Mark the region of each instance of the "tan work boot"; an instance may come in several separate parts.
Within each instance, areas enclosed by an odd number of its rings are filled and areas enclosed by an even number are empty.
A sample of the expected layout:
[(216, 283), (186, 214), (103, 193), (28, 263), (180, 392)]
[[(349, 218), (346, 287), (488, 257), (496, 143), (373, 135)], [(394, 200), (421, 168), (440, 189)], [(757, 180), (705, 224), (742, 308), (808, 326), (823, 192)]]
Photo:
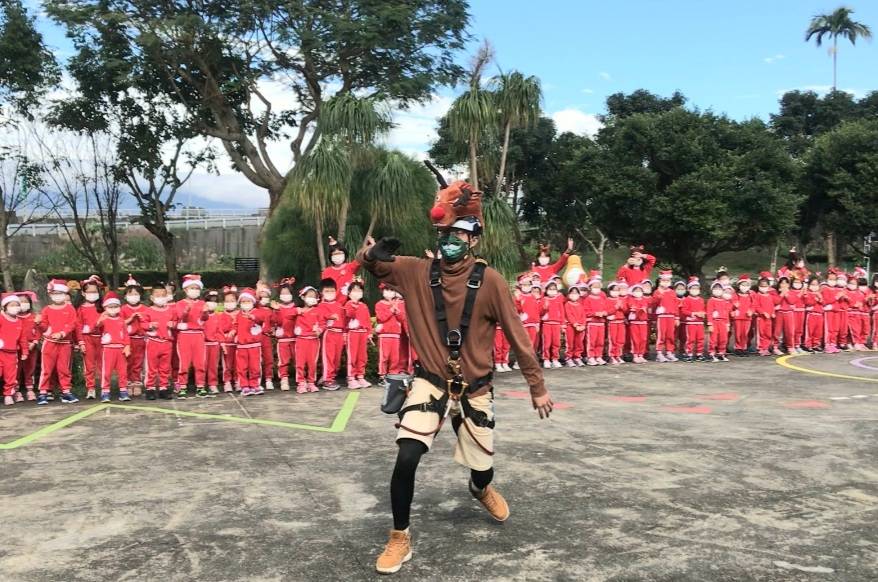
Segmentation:
[(378, 573), (385, 574), (391, 574), (399, 571), (403, 563), (407, 562), (412, 558), (411, 537), (408, 529), (404, 530), (390, 530), (390, 538), (383, 552), (378, 558), (376, 564), (376, 569)]
[(508, 504), (500, 493), (493, 487), (489, 484), (483, 491), (479, 491), (470, 480), (469, 490), (473, 495), (486, 509), (493, 518), (500, 522), (506, 521), (510, 515), (510, 510)]

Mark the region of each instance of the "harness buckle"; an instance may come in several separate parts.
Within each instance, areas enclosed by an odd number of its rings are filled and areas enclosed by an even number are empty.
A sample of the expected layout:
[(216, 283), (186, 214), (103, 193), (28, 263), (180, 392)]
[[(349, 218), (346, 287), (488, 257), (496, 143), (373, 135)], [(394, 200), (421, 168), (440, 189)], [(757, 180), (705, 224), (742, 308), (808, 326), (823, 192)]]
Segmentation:
[(459, 401), (466, 391), (468, 385), (461, 376), (458, 375), (453, 378), (446, 380), (448, 394), (452, 400)]
[(467, 282), (467, 287), (471, 288), (472, 289), (479, 289), (482, 285), (482, 280), (480, 279), (475, 280), (470, 278)]
[(451, 350), (455, 351), (459, 351), (462, 345), (463, 337), (461, 331), (458, 329), (449, 330), (446, 336), (446, 344)]
[(437, 287), (441, 285), (441, 277), (437, 275), (438, 276), (432, 277), (431, 276), (430, 282), (430, 286), (433, 287)]

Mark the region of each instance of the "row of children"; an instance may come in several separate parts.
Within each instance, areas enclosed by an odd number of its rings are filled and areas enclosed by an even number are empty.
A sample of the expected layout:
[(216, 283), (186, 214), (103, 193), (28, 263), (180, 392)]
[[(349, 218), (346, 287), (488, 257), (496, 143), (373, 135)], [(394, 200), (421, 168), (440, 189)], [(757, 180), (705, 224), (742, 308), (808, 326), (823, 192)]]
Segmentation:
[[(520, 317), (546, 367), (560, 367), (561, 335), (565, 337), (566, 366), (621, 364), (627, 360), (645, 364), (649, 339), (654, 332), (657, 362), (678, 361), (677, 352), (687, 361), (726, 361), (730, 344), (736, 355), (745, 356), (754, 342), (759, 355), (821, 351), (832, 353), (848, 349), (865, 350), (867, 342), (878, 348), (878, 274), (869, 284), (861, 267), (850, 275), (832, 268), (823, 279), (809, 273), (799, 258), (780, 269), (777, 279), (769, 272), (761, 272), (754, 291), (752, 279), (744, 273), (733, 282), (725, 268), (718, 271), (708, 299), (703, 298), (701, 284), (697, 278), (674, 282), (671, 270), (662, 270), (654, 284), (647, 276), (655, 258), (633, 249), (631, 261), (620, 269), (616, 279), (604, 287), (599, 272), (593, 271), (568, 288), (564, 296), (558, 271), (535, 269), (520, 276), (514, 292)], [(495, 340), (495, 370), (509, 370), (509, 346), (498, 328)]]

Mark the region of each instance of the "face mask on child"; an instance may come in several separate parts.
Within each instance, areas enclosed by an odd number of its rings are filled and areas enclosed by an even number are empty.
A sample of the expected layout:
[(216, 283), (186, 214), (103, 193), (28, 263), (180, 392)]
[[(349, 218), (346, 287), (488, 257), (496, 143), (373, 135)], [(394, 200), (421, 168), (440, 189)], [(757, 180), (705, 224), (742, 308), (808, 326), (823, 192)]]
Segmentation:
[(20, 306), (21, 312), (26, 312), (30, 311), (31, 306), (30, 303), (26, 302), (21, 302)]
[(196, 287), (189, 287), (191, 288), (187, 288), (186, 293), (187, 297), (191, 299), (196, 299), (201, 296), (199, 295), (201, 294), (200, 290)]
[(590, 288), (590, 294), (595, 295), (599, 295), (601, 292), (601, 288), (596, 286)]
[(569, 292), (567, 297), (568, 301), (575, 302), (579, 300), (581, 295), (577, 292)]
[(532, 286), (530, 285), (523, 285), (521, 288), (521, 292), (524, 294), (530, 294), (532, 290)]
[(740, 292), (743, 293), (747, 293), (751, 290), (751, 285), (747, 284), (744, 284), (740, 285)]
[(675, 293), (677, 297), (684, 297), (686, 294), (686, 290), (684, 289), (675, 289)]
[(636, 290), (631, 293), (634, 298), (639, 299), (643, 297), (643, 291), (641, 290)]
[(384, 290), (383, 293), (383, 298), (388, 301), (392, 300), (395, 296), (395, 292), (391, 290)]
[(670, 281), (666, 280), (660, 280), (659, 284), (660, 288), (664, 289), (668, 289), (670, 286)]
[(218, 303), (214, 301), (207, 301), (205, 304), (208, 311), (215, 311), (217, 307)]
[(546, 295), (550, 297), (554, 297), (558, 295), (558, 293), (557, 289), (550, 289), (546, 290)]
[(689, 295), (695, 297), (699, 296), (701, 291), (699, 287), (692, 287), (688, 289), (688, 291)]
[(253, 309), (254, 305), (255, 304), (251, 301), (245, 301), (247, 302), (242, 302), (240, 303), (240, 307), (242, 311), (249, 311)]
[(830, 287), (835, 287), (836, 285), (836, 280), (834, 279), (828, 279), (826, 282), (826, 284)]
[(355, 301), (359, 301), (361, 300), (363, 296), (363, 292), (359, 290), (352, 290), (349, 292), (349, 296), (350, 300)]
[(344, 263), (345, 257), (345, 255), (340, 253), (336, 253), (338, 254), (333, 254), (331, 257), (331, 261), (334, 265), (338, 266)]
[(852, 283), (854, 284), (849, 284), (847, 285), (847, 289), (851, 291), (856, 291), (858, 287), (857, 287), (856, 283)]
[(799, 290), (803, 288), (803, 284), (800, 282), (796, 281), (792, 283), (792, 288), (796, 290)]
[(54, 293), (56, 294), (51, 294), (50, 297), (51, 301), (56, 304), (61, 304), (65, 302), (67, 297), (66, 294), (60, 293)]
[(140, 295), (138, 294), (130, 294), (126, 295), (126, 302), (131, 305), (134, 305), (140, 302)]
[(722, 289), (713, 289), (712, 292), (711, 291), (713, 297), (720, 297), (724, 294), (723, 293)]
[(758, 287), (758, 291), (761, 293), (768, 293), (770, 287), (767, 285), (764, 286), (760, 286)]
[(624, 297), (628, 295), (629, 293), (629, 291), (627, 287), (623, 287), (619, 289), (619, 295), (622, 297)]
[(538, 261), (539, 265), (543, 266), (547, 266), (549, 264), (550, 258), (547, 256), (539, 256)]
[(331, 302), (335, 300), (336, 298), (336, 292), (334, 291), (325, 291), (327, 292), (323, 292), (322, 297), (323, 295), (323, 300), (327, 302)]
[(118, 306), (110, 306), (105, 309), (106, 314), (109, 316), (114, 317), (118, 315), (120, 311), (120, 307)]
[(227, 311), (234, 311), (237, 307), (237, 303), (235, 302), (224, 302), (224, 310)]
[(84, 296), (85, 300), (91, 303), (98, 301), (99, 297), (99, 293), (93, 292), (89, 292), (84, 294)]
[(167, 304), (168, 302), (168, 297), (166, 296), (154, 296), (156, 297), (152, 297), (152, 303), (157, 306), (163, 306)]
[(280, 301), (284, 303), (291, 303), (293, 299), (293, 298), (292, 294), (288, 293), (281, 293), (279, 296)]
[(20, 312), (20, 306), (13, 305), (9, 305), (6, 309), (7, 313), (12, 316), (17, 316)]
[(730, 301), (732, 298), (732, 293), (730, 292), (723, 292), (722, 294), (722, 298), (725, 300)]
[(618, 297), (620, 292), (616, 289), (613, 289), (609, 291), (609, 296), (613, 298), (614, 298)]
[(310, 307), (316, 306), (315, 305), (319, 302), (318, 301), (316, 297), (311, 297), (309, 296), (304, 299), (305, 306), (306, 305)]
[(819, 288), (819, 284), (812, 284), (810, 285), (809, 286), (809, 291), (813, 293), (815, 293), (819, 292), (820, 286)]

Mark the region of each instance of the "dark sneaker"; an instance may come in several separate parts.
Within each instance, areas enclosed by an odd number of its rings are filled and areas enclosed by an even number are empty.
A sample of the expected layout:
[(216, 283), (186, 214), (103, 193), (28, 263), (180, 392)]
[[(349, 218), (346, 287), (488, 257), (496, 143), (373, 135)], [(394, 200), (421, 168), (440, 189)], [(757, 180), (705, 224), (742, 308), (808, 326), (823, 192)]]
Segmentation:
[(155, 389), (146, 389), (145, 394), (146, 400), (148, 400), (155, 401), (157, 398)]
[(37, 400), (36, 401), (37, 405), (48, 405), (49, 401), (47, 395), (43, 394), (41, 394), (37, 396)]
[(61, 402), (66, 404), (69, 403), (78, 403), (79, 399), (73, 394), (68, 392), (61, 395)]

